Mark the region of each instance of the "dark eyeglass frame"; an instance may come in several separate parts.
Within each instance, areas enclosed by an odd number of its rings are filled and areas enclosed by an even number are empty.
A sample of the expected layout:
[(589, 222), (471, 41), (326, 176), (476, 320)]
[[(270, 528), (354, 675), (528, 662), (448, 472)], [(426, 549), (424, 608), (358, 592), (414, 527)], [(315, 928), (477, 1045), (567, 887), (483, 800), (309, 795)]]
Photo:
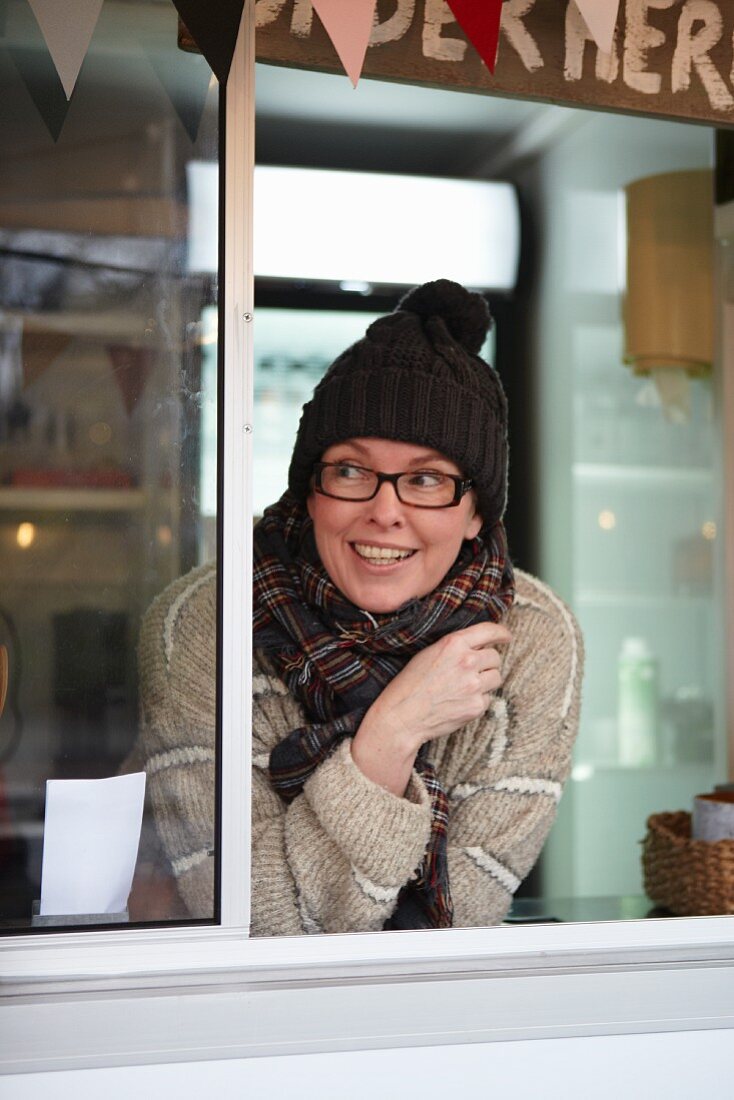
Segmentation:
[[(383, 483), (388, 482), (392, 484), (398, 500), (406, 506), (430, 510), (436, 510), (458, 506), (462, 498), (474, 485), (473, 479), (468, 479), (440, 471), (432, 471), (452, 480), (454, 484), (454, 498), (445, 504), (416, 504), (405, 500), (400, 496), (398, 481), (401, 477), (422, 472), (418, 470), (388, 474), (352, 463), (338, 462), (326, 463), (317, 461), (313, 468), (313, 487), (315, 491), (329, 498), (352, 503), (363, 503), (375, 498)], [(324, 469), (347, 466), (374, 475), (377, 479), (374, 491), (367, 497), (350, 497), (338, 496), (325, 490), (322, 485), (322, 476)]]

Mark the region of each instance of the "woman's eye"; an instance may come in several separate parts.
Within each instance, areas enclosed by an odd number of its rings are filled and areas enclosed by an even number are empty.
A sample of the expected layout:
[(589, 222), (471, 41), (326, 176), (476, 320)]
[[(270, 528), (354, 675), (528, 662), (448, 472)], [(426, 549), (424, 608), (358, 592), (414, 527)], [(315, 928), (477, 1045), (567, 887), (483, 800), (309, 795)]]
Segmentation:
[(418, 471), (411, 476), (409, 483), (412, 488), (429, 490), (441, 487), (445, 481), (445, 475), (436, 472), (426, 471)]
[(349, 480), (351, 481), (364, 479), (366, 475), (366, 471), (358, 467), (348, 464), (337, 464), (334, 468), (334, 472), (337, 477), (342, 480)]

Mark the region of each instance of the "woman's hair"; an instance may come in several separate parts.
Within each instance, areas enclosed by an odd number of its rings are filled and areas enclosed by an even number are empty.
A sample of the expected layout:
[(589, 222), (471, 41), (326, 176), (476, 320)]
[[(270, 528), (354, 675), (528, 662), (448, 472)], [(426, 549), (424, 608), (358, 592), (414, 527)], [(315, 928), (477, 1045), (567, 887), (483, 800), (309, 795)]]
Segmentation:
[(456, 463), (464, 475), (473, 479), (484, 531), (495, 525), (504, 512), (507, 482), (507, 406), (498, 374), (478, 355), (492, 322), (485, 299), (448, 280), (437, 280), (411, 290), (391, 313), (371, 323), (364, 337), (343, 352), (328, 369), (302, 413), (289, 471), (289, 490), (302, 503), (308, 495), (313, 466), (329, 446), (351, 438), (374, 437), (424, 445), (438, 451)]

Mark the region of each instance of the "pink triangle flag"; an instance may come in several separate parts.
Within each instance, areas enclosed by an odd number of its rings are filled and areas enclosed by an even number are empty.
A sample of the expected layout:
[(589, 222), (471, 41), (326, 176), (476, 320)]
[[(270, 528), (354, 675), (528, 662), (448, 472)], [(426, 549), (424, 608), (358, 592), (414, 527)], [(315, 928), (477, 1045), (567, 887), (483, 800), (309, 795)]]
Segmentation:
[(600, 51), (604, 53), (611, 53), (620, 3), (620, 0), (574, 0), (590, 32)]
[(372, 29), (377, 0), (312, 0), (313, 5), (331, 40), (346, 72), (355, 89), (360, 77)]
[(66, 0), (62, 3), (57, 0), (28, 0), (38, 23), (62, 84), (67, 100), (71, 97), (98, 19), (103, 0)]

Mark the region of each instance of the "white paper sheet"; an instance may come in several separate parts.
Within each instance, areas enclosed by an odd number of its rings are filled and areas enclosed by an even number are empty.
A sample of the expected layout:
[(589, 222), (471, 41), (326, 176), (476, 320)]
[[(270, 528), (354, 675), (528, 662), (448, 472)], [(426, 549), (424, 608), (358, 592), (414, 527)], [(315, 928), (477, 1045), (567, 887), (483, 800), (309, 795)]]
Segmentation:
[(146, 776), (142, 772), (99, 780), (47, 780), (40, 915), (101, 914), (122, 912), (126, 907), (132, 883), (140, 836)]

